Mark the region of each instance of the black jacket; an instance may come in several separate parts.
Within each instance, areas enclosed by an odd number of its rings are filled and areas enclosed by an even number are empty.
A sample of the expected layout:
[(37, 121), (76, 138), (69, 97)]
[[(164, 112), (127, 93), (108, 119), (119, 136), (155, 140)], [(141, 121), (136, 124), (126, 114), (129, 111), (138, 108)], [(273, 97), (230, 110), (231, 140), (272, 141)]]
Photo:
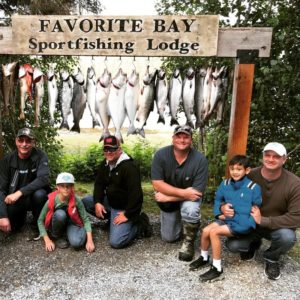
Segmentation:
[(99, 167), (94, 187), (94, 202), (103, 204), (104, 198), (107, 195), (108, 202), (111, 207), (118, 210), (123, 210), (126, 217), (132, 220), (136, 218), (140, 214), (143, 201), (143, 195), (139, 168), (135, 164), (133, 159), (124, 154), (126, 158), (121, 161), (111, 170), (109, 166), (104, 159)]
[[(23, 196), (29, 196), (37, 190), (42, 188), (49, 189), (49, 174), (48, 157), (43, 151), (39, 149), (33, 148), (30, 157), (27, 159), (22, 160), (18, 157), (17, 150), (13, 151), (11, 154), (7, 154), (0, 162), (0, 217), (7, 217), (6, 208), (6, 204), (3, 202), (6, 196), (19, 190), (22, 192)], [(22, 172), (22, 180), (20, 180), (20, 172)], [(20, 165), (22, 166), (20, 170)]]

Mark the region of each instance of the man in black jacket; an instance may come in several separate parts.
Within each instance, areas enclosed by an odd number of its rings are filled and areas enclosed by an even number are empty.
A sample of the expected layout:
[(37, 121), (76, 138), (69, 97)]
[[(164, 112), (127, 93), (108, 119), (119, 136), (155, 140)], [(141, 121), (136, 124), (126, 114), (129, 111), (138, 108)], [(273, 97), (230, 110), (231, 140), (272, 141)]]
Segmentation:
[(27, 128), (23, 128), (18, 131), (15, 141), (16, 145), (16, 150), (11, 153), (6, 155), (0, 162), (0, 231), (7, 233), (18, 230), (22, 227), (26, 220), (27, 211), (31, 209), (33, 216), (33, 229), (37, 228), (37, 220), (43, 206), (47, 199), (47, 195), (50, 190), (49, 183), (49, 174), (48, 157), (42, 150), (35, 148), (35, 139), (32, 130)]
[(87, 196), (82, 200), (88, 212), (102, 219), (109, 219), (109, 224), (110, 228), (109, 239), (110, 245), (114, 248), (123, 248), (132, 242), (135, 237), (147, 237), (151, 235), (151, 228), (148, 217), (145, 213), (141, 213), (143, 198), (140, 173), (132, 158), (122, 151), (118, 139), (114, 136), (109, 136), (104, 139), (104, 145), (103, 149), (105, 158), (100, 165), (94, 185), (94, 192), (93, 196)]

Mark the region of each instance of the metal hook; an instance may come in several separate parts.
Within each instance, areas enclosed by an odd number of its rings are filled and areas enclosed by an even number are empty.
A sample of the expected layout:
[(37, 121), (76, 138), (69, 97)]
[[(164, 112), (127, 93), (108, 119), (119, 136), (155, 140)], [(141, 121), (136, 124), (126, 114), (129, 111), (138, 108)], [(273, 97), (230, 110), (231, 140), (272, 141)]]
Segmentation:
[(135, 57), (134, 55), (132, 63), (134, 68), (134, 71), (136, 71), (136, 67), (134, 61), (135, 63)]
[(122, 61), (121, 56), (119, 57), (120, 63), (118, 68), (120, 69), (121, 67)]

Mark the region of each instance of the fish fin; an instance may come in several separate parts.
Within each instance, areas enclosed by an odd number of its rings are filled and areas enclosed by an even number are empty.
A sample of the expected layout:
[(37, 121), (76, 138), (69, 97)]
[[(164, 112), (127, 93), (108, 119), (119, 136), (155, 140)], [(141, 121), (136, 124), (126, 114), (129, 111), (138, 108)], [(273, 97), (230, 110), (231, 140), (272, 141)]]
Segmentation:
[(133, 124), (131, 125), (130, 125), (127, 132), (127, 136), (131, 134), (137, 134), (137, 130)]
[(100, 126), (100, 124), (98, 120), (93, 120), (93, 124), (92, 125), (94, 129), (96, 126)]
[(71, 131), (75, 131), (79, 133), (80, 133), (80, 129), (79, 124), (74, 124), (72, 128), (71, 127)]
[(192, 128), (194, 129), (195, 128), (193, 123), (190, 119), (188, 122), (187, 120), (187, 125), (188, 125)]
[(105, 138), (111, 135), (112, 134), (108, 131), (104, 131), (101, 136), (99, 140), (100, 143), (103, 139), (104, 141), (104, 137)]
[(59, 129), (61, 130), (64, 129), (69, 130), (69, 126), (67, 122), (62, 122)]
[(159, 116), (158, 121), (156, 122), (160, 123), (160, 122), (164, 124), (165, 124), (165, 120), (163, 116)]
[(171, 118), (170, 126), (171, 124), (171, 126), (174, 125), (179, 125), (178, 121), (174, 118)]
[(136, 134), (138, 134), (142, 136), (144, 139), (145, 137), (145, 133), (143, 128), (138, 129), (140, 128), (136, 129)]

